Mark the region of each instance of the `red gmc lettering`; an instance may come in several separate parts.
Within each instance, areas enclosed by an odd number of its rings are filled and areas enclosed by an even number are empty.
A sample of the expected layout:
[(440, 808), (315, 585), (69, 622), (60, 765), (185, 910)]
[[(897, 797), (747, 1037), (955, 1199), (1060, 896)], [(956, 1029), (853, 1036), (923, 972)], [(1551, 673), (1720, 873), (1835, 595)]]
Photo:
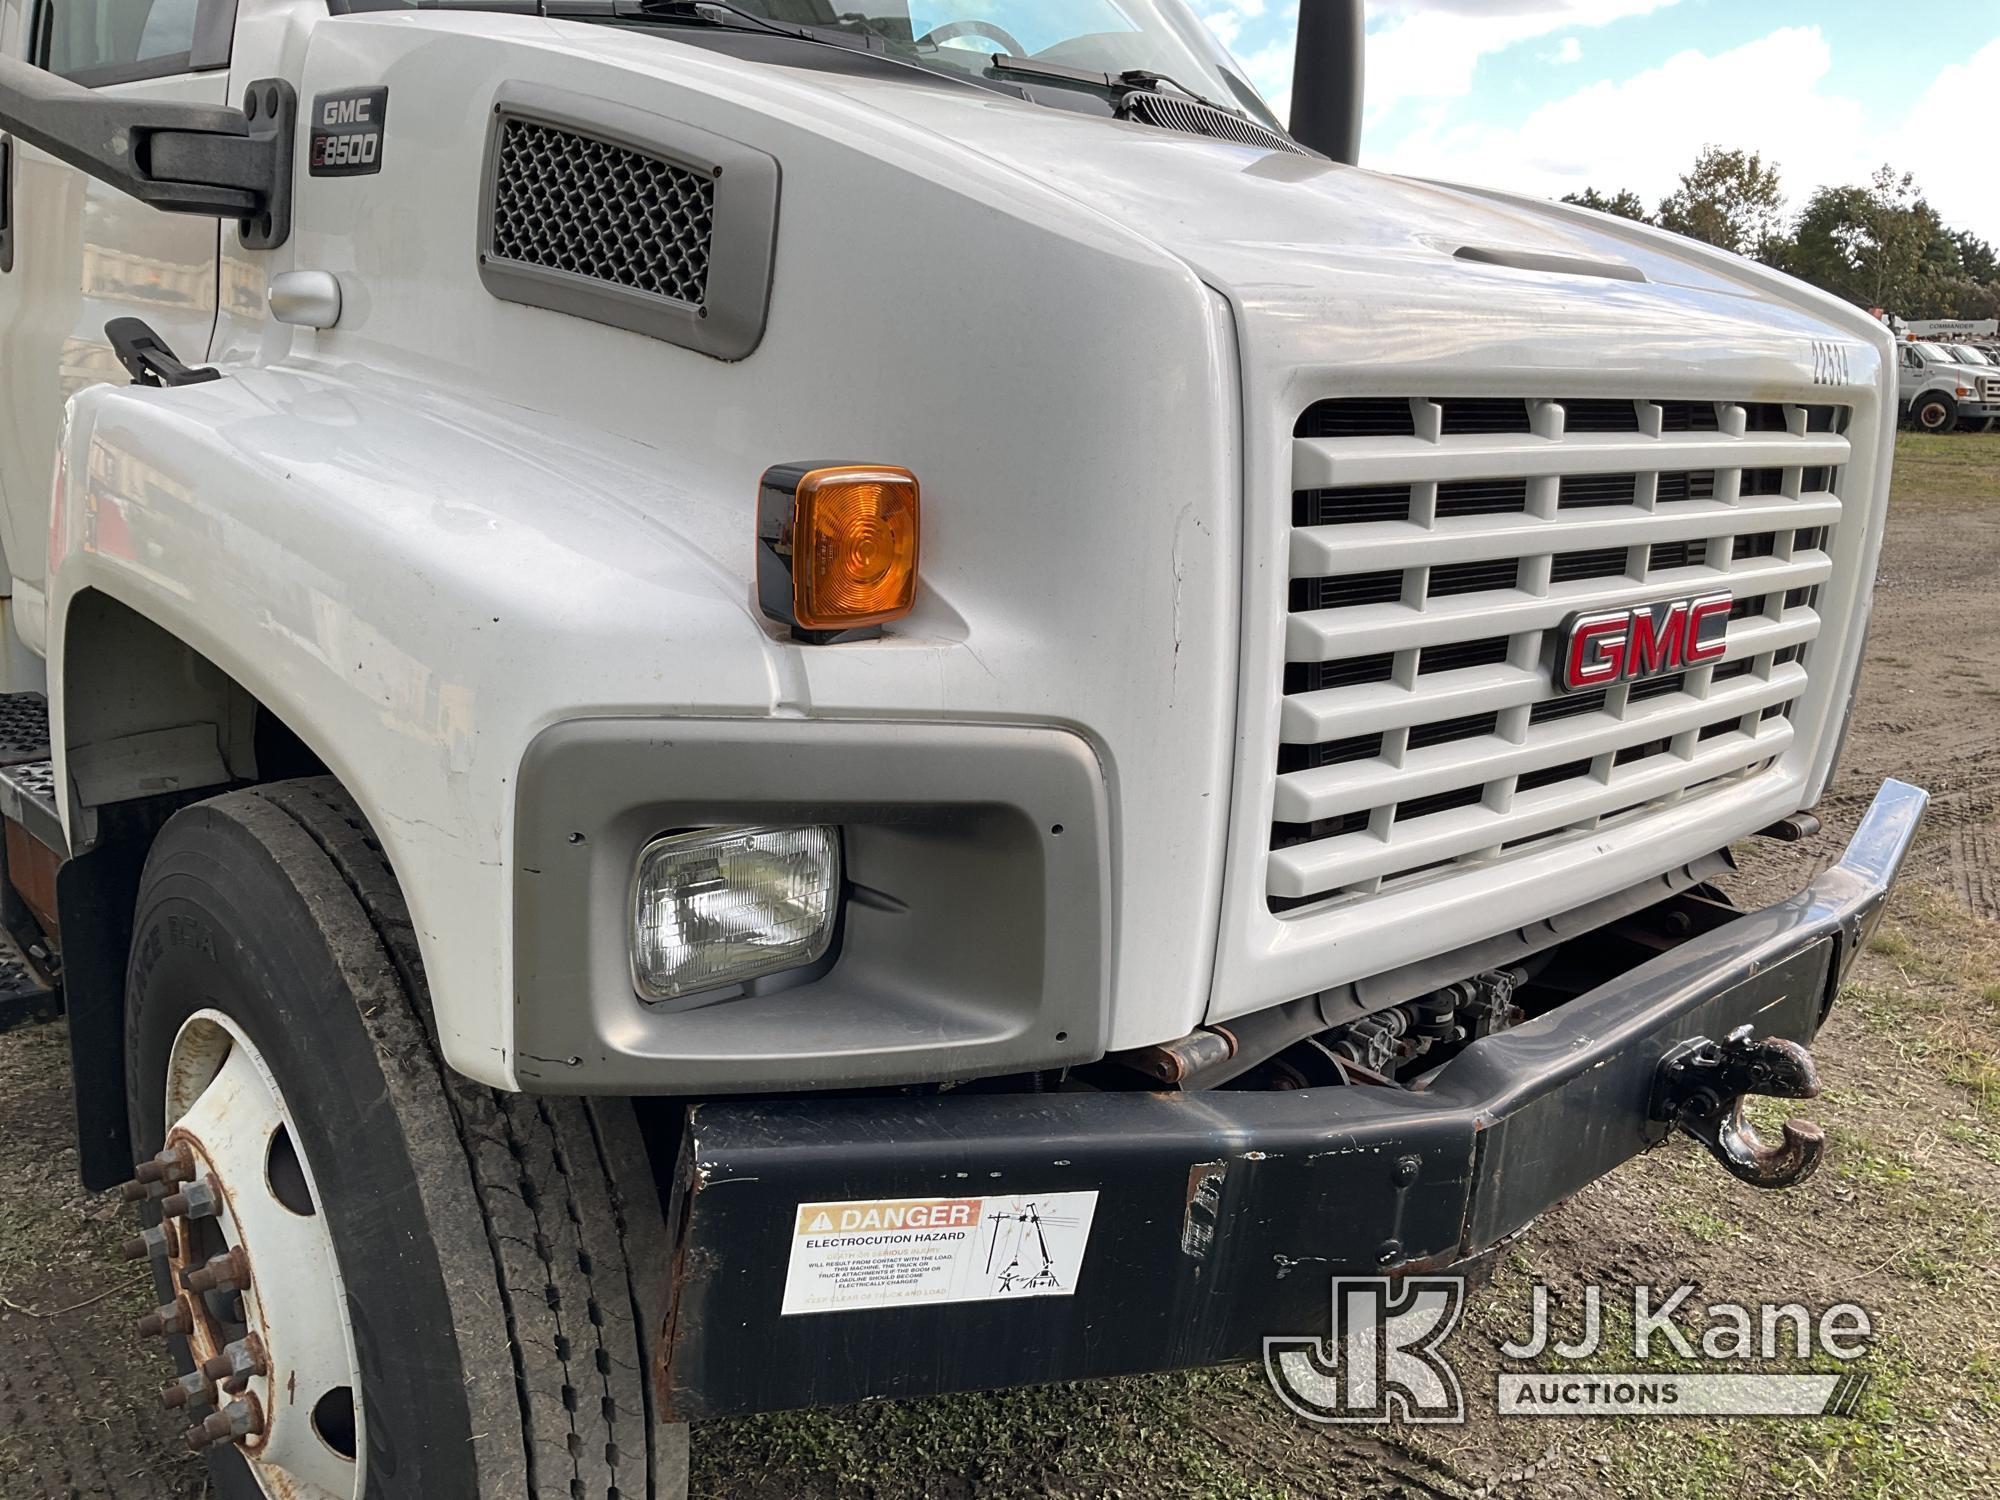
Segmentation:
[(1573, 628), (1567, 654), (1566, 684), (1573, 688), (1593, 687), (1618, 681), (1625, 674), (1628, 614), (1580, 619)]
[(1715, 594), (1692, 599), (1681, 599), (1628, 611), (1614, 611), (1572, 618), (1562, 646), (1560, 687), (1570, 690), (1589, 689), (1653, 676), (1716, 661), (1726, 655), (1728, 623), (1733, 602), (1729, 594)]
[(1720, 659), (1726, 652), (1727, 622), (1734, 603), (1729, 595), (1718, 595), (1696, 600), (1689, 609), (1684, 658), (1689, 664), (1699, 664)]
[(1691, 641), (1683, 642), (1689, 627), (1689, 603), (1683, 600), (1673, 602), (1660, 611), (1642, 609), (1633, 614), (1631, 628), (1631, 637), (1626, 664), (1626, 675), (1640, 677), (1674, 669), (1680, 665), (1685, 645), (1692, 645)]

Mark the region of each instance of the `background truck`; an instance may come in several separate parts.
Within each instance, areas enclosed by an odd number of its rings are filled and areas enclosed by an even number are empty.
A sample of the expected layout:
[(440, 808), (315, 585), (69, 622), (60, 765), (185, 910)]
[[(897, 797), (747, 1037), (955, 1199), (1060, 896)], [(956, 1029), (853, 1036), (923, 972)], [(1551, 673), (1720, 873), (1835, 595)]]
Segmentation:
[(1900, 319), (1892, 321), (1896, 331), (1914, 338), (1931, 341), (1960, 342), (1970, 339), (1991, 340), (2000, 336), (2000, 318), (1983, 320), (1961, 319), (1913, 320), (1906, 322)]
[(1746, 1181), (1784, 1187), (1821, 1158), (1809, 1123), (1765, 1140), (1740, 1115), (1744, 1095), (1810, 1096), (1812, 1039), (1909, 846), (1924, 794), (1887, 783), (1844, 857), (1796, 898), (1746, 914), (1712, 886), (1737, 839), (1804, 836), (1836, 756), (1862, 650), (1898, 406), (1890, 336), (1867, 316), (1749, 262), (1589, 211), (1358, 171), (1360, 7), (1308, 0), (1289, 131), (1179, 0), (982, 3), (619, 0), (402, 6), (371, 0), (0, 0), (0, 379), (8, 896), (19, 1005), (60, 976), (86, 1181), (135, 1202), (178, 1407), (225, 1496), (671, 1496), (683, 1486), (690, 1419), (1238, 1359), (1325, 1316), (1327, 1274), (1404, 1276), (1476, 1265), (1555, 1202), (1680, 1128)]
[[(1977, 346), (1969, 343), (1951, 343), (1942, 346), (1950, 356), (1973, 372), (1980, 380), (1982, 393), (2000, 400), (2000, 361)], [(1994, 419), (1989, 417), (1982, 425), (1985, 430), (1991, 430)], [(1989, 386), (1988, 381), (1996, 382)]]
[(1985, 430), (2000, 413), (2000, 368), (1965, 361), (1949, 347), (1924, 340), (1907, 340), (1900, 345), (1899, 396), (1910, 423), (1923, 431)]

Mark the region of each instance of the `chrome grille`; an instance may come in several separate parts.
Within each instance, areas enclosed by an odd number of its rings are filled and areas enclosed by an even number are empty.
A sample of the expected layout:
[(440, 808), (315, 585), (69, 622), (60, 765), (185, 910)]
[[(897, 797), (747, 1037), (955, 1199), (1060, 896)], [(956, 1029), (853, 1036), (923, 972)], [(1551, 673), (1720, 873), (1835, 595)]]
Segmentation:
[[(1830, 539), (1842, 516), (1840, 473), (1849, 456), (1845, 408), (1778, 403), (1374, 397), (1318, 402), (1296, 424), (1284, 686), (1265, 894), (1274, 912), (1292, 911), (1507, 857), (1513, 850), (1641, 809), (1658, 808), (1770, 767), (1793, 740), (1788, 710), (1807, 689), (1808, 649), (1819, 632), (1818, 591), (1831, 575)], [(1569, 615), (1727, 591), (1735, 600), (1720, 661), (1590, 694), (1559, 694), (1544, 663), (1551, 636)]]
[(2000, 403), (2000, 376), (1980, 376), (1981, 404), (1993, 404)]
[(565, 272), (698, 307), (706, 301), (715, 195), (715, 180), (661, 159), (580, 132), (521, 119), (508, 119), (503, 123), (493, 175), (491, 255), (498, 260)]

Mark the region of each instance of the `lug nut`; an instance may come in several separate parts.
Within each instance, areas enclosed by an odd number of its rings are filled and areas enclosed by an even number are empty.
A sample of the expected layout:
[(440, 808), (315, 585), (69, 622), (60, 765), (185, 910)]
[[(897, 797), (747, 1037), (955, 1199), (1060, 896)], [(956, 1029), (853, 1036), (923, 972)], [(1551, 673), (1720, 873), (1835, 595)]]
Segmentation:
[(248, 1264), (243, 1249), (239, 1246), (209, 1260), (205, 1266), (184, 1273), (183, 1284), (190, 1292), (231, 1291), (247, 1288), (250, 1280)]
[(135, 1261), (150, 1257), (160, 1258), (170, 1254), (165, 1231), (162, 1227), (155, 1226), (144, 1229), (139, 1236), (125, 1242), (121, 1252), (125, 1259)]
[(198, 1452), (213, 1444), (262, 1434), (262, 1409), (254, 1395), (246, 1395), (207, 1417), (204, 1421), (188, 1430), (187, 1439), (190, 1448)]
[(138, 1319), (137, 1332), (142, 1337), (156, 1337), (168, 1334), (185, 1334), (191, 1331), (193, 1323), (192, 1309), (188, 1299), (183, 1296)]
[(217, 1381), (242, 1380), (267, 1374), (270, 1368), (260, 1336), (253, 1333), (242, 1339), (226, 1345), (221, 1352), (204, 1362), (200, 1371), (206, 1377)]
[(185, 1145), (175, 1145), (164, 1150), (151, 1160), (137, 1164), (134, 1179), (141, 1184), (186, 1182), (194, 1178), (196, 1169), (191, 1151)]
[(163, 1198), (160, 1204), (161, 1215), (170, 1218), (183, 1217), (199, 1219), (215, 1216), (219, 1206), (219, 1200), (211, 1184), (206, 1181), (197, 1180), (187, 1183), (179, 1192)]
[(172, 1410), (213, 1399), (209, 1379), (199, 1371), (193, 1371), (164, 1386), (161, 1393), (163, 1404)]

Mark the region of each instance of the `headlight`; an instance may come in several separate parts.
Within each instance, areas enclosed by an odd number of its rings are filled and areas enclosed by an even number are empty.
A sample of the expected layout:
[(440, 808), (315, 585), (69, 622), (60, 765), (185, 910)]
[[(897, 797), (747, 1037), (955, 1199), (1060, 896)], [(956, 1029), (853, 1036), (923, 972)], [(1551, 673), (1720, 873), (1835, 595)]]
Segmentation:
[(654, 1000), (672, 999), (811, 964), (824, 955), (834, 932), (840, 877), (840, 846), (836, 829), (813, 826), (786, 828), (715, 828), (663, 837), (647, 845), (640, 858), (633, 888), (632, 970), (640, 992)]

